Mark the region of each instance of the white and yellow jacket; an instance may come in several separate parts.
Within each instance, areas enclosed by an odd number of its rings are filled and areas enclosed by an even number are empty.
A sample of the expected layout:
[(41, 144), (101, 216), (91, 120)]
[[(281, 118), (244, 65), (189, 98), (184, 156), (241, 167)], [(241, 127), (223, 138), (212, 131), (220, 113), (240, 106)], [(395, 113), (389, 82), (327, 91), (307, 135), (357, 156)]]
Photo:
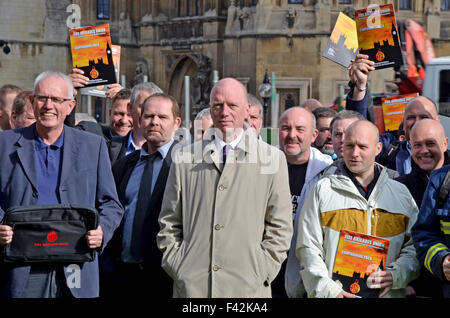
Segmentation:
[(301, 264), (301, 275), (308, 297), (331, 298), (336, 297), (342, 290), (341, 284), (332, 280), (332, 273), (340, 232), (343, 229), (390, 239), (386, 270), (392, 272), (393, 282), (393, 289), (384, 297), (403, 297), (403, 290), (407, 284), (418, 276), (420, 266), (416, 254), (411, 237), (411, 228), (417, 219), (418, 209), (406, 186), (398, 182), (388, 178), (386, 168), (376, 164), (381, 171), (377, 182), (368, 200), (361, 195), (341, 165), (334, 174), (327, 176), (320, 180), (309, 193), (302, 208), (297, 226), (298, 234), (296, 245), (296, 255), (299, 259)]

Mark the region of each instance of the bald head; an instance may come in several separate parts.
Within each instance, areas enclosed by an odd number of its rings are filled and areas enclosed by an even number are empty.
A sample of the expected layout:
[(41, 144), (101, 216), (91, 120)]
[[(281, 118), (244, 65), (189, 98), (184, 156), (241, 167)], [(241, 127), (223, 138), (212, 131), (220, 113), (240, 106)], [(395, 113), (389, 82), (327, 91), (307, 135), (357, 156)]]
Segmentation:
[(444, 127), (437, 120), (429, 119), (423, 119), (416, 123), (411, 130), (410, 135), (410, 141), (412, 152), (412, 157), (414, 161), (420, 168), (428, 173), (436, 169), (440, 168), (444, 165), (445, 157), (444, 155), (447, 150), (448, 143), (448, 139), (445, 135)]
[(410, 106), (417, 104), (422, 105), (430, 114), (433, 118), (437, 117), (438, 116), (436, 104), (429, 98), (425, 96), (417, 96), (407, 103), (406, 107), (405, 108), (405, 112), (407, 111)]
[(317, 100), (312, 98), (307, 100), (300, 106), (307, 109), (312, 112), (313, 111), (318, 108), (322, 107), (322, 104)]
[(379, 142), (379, 131), (377, 126), (371, 122), (367, 120), (357, 120), (349, 125), (346, 130), (346, 135), (351, 134), (359, 134), (364, 132), (367, 137), (368, 137), (367, 140), (375, 144)]
[(433, 119), (438, 121), (440, 120), (435, 103), (430, 99), (426, 97), (422, 96), (418, 96), (412, 100), (407, 104), (405, 108), (405, 112), (403, 120), (403, 125), (405, 132), (405, 136), (408, 141), (410, 138), (410, 132), (415, 123), (423, 119)]
[(307, 108), (296, 106), (297, 107), (292, 107), (283, 112), (280, 116), (279, 122), (281, 126), (281, 123), (285, 116), (293, 117), (303, 117), (310, 118), (312, 127), (314, 130), (316, 127), (316, 119), (313, 113), (309, 110)]
[(435, 136), (438, 137), (442, 140), (446, 138), (445, 136), (445, 132), (444, 128), (440, 122), (435, 120), (429, 119), (423, 119), (415, 124), (410, 133), (410, 139), (413, 143), (414, 140), (418, 140), (420, 137), (429, 134), (437, 135)]
[(238, 96), (244, 99), (246, 104), (247, 102), (248, 104), (247, 95), (247, 90), (245, 86), (239, 81), (233, 78), (229, 77), (222, 79), (218, 81), (214, 87), (212, 89), (210, 95), (210, 103), (212, 103), (212, 98), (214, 93), (215, 94), (218, 89), (232, 89), (237, 90), (237, 93), (243, 96)]

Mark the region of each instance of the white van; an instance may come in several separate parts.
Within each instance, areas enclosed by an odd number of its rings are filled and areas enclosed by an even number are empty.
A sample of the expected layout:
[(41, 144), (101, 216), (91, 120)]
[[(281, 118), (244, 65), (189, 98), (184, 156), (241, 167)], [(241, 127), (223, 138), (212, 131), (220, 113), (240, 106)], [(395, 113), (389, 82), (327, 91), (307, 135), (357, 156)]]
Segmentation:
[(422, 95), (432, 99), (437, 104), (440, 117), (440, 123), (444, 126), (447, 137), (450, 137), (450, 56), (448, 57), (441, 57), (430, 60), (426, 67), (426, 73), (424, 82)]

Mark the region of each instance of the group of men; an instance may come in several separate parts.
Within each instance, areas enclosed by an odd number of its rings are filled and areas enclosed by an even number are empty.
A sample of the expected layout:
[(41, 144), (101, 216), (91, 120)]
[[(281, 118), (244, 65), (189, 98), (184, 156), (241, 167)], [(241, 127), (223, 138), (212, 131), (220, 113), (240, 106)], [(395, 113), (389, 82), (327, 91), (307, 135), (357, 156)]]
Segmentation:
[[(337, 113), (313, 100), (286, 110), (279, 118), (279, 147), (274, 147), (264, 142), (259, 134), (264, 119), (261, 103), (235, 78), (223, 78), (212, 88), (209, 108), (200, 113), (194, 124), (194, 143), (176, 142), (174, 136), (181, 123), (180, 108), (176, 100), (152, 83), (141, 83), (129, 90), (116, 85), (111, 86), (106, 96), (112, 100), (109, 127), (94, 123), (82, 122), (73, 127), (64, 124), (66, 117), (74, 111), (76, 89), (85, 85), (88, 79), (76, 68), (68, 76), (57, 72), (44, 72), (35, 79), (33, 91), (24, 97), (24, 112), (34, 115), (32, 123), (16, 126), (12, 117), (20, 118), (21, 111), (9, 112), (0, 88), (0, 118), (3, 130), (0, 134), (0, 221), (9, 207), (67, 203), (95, 207), (99, 213), (99, 226), (86, 234), (87, 245), (96, 251), (94, 261), (80, 264), (80, 284), (67, 284), (70, 263), (31, 264), (0, 263), (0, 297), (7, 297), (272, 297), (356, 297), (331, 277), (340, 231), (347, 230), (389, 239), (390, 243), (385, 267), (371, 274), (371, 288), (379, 290), (379, 297), (429, 296), (442, 286), (432, 287), (419, 283), (420, 264), (446, 284), (450, 274), (450, 252), (439, 231), (449, 236), (448, 201), (434, 214), (436, 195), (445, 176), (441, 171), (448, 162), (447, 141), (434, 103), (421, 96), (407, 104), (403, 123), (407, 140), (395, 143), (391, 136), (380, 136), (377, 128), (367, 117), (367, 78), (372, 66), (365, 55), (358, 55), (348, 70), (353, 87), (348, 97), (346, 110)], [(0, 224), (0, 245), (10, 244), (14, 238), (14, 228)]]

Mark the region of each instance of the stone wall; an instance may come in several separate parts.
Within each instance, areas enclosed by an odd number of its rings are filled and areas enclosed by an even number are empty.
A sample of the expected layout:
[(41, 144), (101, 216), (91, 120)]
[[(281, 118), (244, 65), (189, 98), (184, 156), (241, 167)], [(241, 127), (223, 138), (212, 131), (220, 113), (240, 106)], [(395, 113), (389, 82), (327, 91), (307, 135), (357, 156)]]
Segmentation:
[(65, 23), (68, 15), (65, 11), (66, 6), (71, 2), (65, 0), (61, 1), (39, 0), (30, 1), (24, 0), (0, 1), (0, 39), (9, 40), (9, 45), (11, 49), (11, 53), (7, 55), (0, 51), (0, 86), (7, 83), (11, 83), (27, 88), (32, 87), (35, 76), (44, 70), (50, 69), (65, 72), (69, 71), (70, 63), (70, 53), (68, 47), (68, 29)]
[[(258, 86), (263, 81), (265, 70), (276, 73), (277, 86), (284, 96), (297, 93), (298, 103), (307, 98), (317, 98), (325, 105), (329, 105), (348, 81), (347, 69), (320, 57), (339, 13), (367, 6), (368, 0), (354, 0), (352, 6), (338, 4), (338, 0), (304, 0), (303, 5), (290, 5), (287, 0), (260, 0), (257, 6), (241, 6), (253, 1), (203, 0), (199, 16), (178, 16), (177, 0), (111, 0), (111, 19), (99, 21), (96, 16), (96, 0), (1, 0), (0, 5), (0, 39), (7, 39), (12, 52), (7, 56), (0, 51), (0, 85), (11, 83), (25, 87), (31, 87), (35, 76), (43, 70), (52, 69), (68, 73), (72, 64), (66, 20), (71, 13), (66, 12), (67, 5), (74, 3), (81, 7), (81, 25), (110, 24), (112, 43), (122, 45), (121, 74), (126, 74), (127, 86), (131, 86), (136, 74), (136, 62), (144, 60), (148, 66), (148, 79), (169, 92), (174, 92), (181, 105), (185, 102), (182, 87), (184, 75), (196, 76), (199, 66), (199, 57), (207, 57), (210, 70), (218, 70), (219, 77), (230, 76), (238, 78), (256, 95)], [(439, 12), (437, 1), (414, 0), (412, 10), (396, 11), (397, 19), (413, 18), (428, 28), (437, 56), (450, 56), (450, 12)], [(391, 91), (394, 74), (391, 68), (372, 72), (370, 79), (370, 89), (376, 93)], [(380, 1), (380, 4), (390, 2), (397, 6), (399, 1)], [(173, 65), (179, 62), (175, 70)]]

